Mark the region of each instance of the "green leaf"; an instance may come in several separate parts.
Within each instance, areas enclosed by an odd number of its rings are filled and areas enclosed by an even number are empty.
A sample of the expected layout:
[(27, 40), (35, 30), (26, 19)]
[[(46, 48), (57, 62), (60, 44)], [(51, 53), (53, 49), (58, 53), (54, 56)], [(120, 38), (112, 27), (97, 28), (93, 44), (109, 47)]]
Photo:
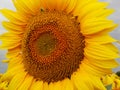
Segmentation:
[(116, 76), (117, 74), (120, 78), (120, 71), (116, 72)]
[(112, 90), (112, 84), (105, 86), (107, 90)]

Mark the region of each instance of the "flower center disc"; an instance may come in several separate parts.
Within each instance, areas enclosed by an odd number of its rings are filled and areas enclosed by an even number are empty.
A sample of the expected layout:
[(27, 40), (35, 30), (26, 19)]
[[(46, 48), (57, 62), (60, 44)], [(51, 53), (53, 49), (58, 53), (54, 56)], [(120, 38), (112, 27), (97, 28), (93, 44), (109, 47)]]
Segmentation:
[(27, 72), (35, 78), (49, 83), (52, 82), (56, 82), (60, 80), (62, 80), (66, 78), (70, 78), (73, 72), (75, 72), (79, 67), (79, 65), (84, 56), (83, 54), (84, 44), (84, 38), (82, 34), (80, 33), (79, 24), (76, 19), (71, 16), (66, 14), (62, 12), (52, 11), (53, 12), (46, 11), (42, 11), (44, 12), (40, 12), (39, 14), (32, 18), (28, 24), (26, 29), (27, 29), (22, 42), (22, 50), (23, 60), (24, 66)]
[(46, 33), (42, 33), (38, 39), (36, 44), (36, 48), (37, 48), (39, 54), (44, 56), (49, 55), (50, 55), (51, 52), (55, 50), (54, 49), (57, 43), (57, 41), (52, 34), (53, 33), (47, 32)]

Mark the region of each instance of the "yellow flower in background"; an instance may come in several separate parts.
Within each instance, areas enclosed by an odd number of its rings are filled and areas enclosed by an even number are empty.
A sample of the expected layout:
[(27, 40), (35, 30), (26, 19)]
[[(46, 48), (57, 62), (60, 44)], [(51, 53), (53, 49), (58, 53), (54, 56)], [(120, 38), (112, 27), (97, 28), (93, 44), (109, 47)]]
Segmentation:
[[(7, 84), (8, 86), (8, 82), (6, 81), (3, 82), (1, 82), (0, 85), (0, 90), (7, 90), (8, 88)], [(1, 73), (0, 76), (0, 80), (2, 76), (2, 75)]]
[(12, 0), (16, 8), (16, 11), (12, 11), (7, 9), (0, 10), (0, 12), (10, 21), (3, 21), (2, 25), (9, 31), (0, 36), (0, 40), (2, 41), (1, 49), (7, 49), (8, 51), (6, 56), (9, 60), (7, 60), (8, 64), (8, 68), (1, 78), (0, 83), (8, 82), (9, 84), (7, 86), (8, 90), (18, 90), (16, 89), (23, 90), (106, 90), (100, 79), (100, 77), (107, 74), (112, 73), (111, 69), (118, 66), (118, 63), (114, 59), (119, 58), (118, 49), (111, 43), (117, 41), (110, 36), (109, 33), (111, 31), (117, 26), (112, 20), (108, 20), (106, 17), (114, 11), (106, 8), (108, 4), (106, 3), (100, 2), (97, 0), (45, 0)]
[(0, 90), (8, 90), (8, 85), (7, 87), (8, 83), (7, 81), (4, 82), (0, 83)]
[(120, 77), (115, 74), (111, 74), (109, 75), (103, 76), (101, 79), (104, 85), (107, 86), (111, 85), (111, 90), (120, 90)]

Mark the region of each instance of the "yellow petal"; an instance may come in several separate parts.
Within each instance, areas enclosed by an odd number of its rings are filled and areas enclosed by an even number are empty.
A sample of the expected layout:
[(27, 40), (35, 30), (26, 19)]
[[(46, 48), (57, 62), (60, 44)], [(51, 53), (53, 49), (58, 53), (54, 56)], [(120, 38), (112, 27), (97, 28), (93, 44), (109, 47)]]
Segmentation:
[(2, 60), (3, 63), (9, 63), (10, 60)]
[(8, 49), (8, 51), (6, 55), (7, 58), (14, 58), (18, 56), (19, 54), (20, 56), (21, 49), (19, 45), (18, 47), (16, 47), (12, 49)]
[(109, 44), (104, 44), (104, 45), (113, 51), (117, 53), (119, 53), (119, 49), (113, 44), (111, 43), (107, 43)]
[(94, 90), (106, 90), (106, 89), (101, 81), (99, 77), (91, 76), (92, 80), (93, 78), (92, 83), (94, 87), (95, 85)]
[(1, 72), (0, 74), (0, 78), (1, 78), (3, 74)]
[(49, 85), (49, 90), (62, 90), (62, 81), (60, 81), (53, 83), (51, 82)]
[[(95, 33), (96, 34), (100, 33), (103, 34), (109, 33), (114, 30), (118, 27), (118, 24), (114, 24), (111, 28), (107, 28), (99, 32)], [(92, 33), (92, 35), (93, 35), (93, 34)]]
[(85, 57), (89, 58), (87, 59), (92, 59), (105, 60), (110, 60), (108, 59), (112, 60), (111, 59), (119, 58), (120, 56), (119, 57), (118, 53), (115, 52), (107, 47), (106, 46), (93, 43), (94, 44), (87, 44), (84, 50), (84, 53)]
[(78, 0), (78, 4), (76, 6), (75, 10), (73, 11), (73, 15), (77, 16), (81, 14), (80, 13), (83, 7), (87, 6), (93, 3), (97, 3), (98, 0)]
[(119, 79), (119, 76), (114, 73), (110, 74), (112, 75), (108, 75), (112, 78), (110, 79), (116, 80), (114, 79)]
[(112, 27), (113, 28), (117, 26), (118, 25), (114, 24), (112, 20), (107, 20), (103, 18), (89, 18), (91, 19), (86, 19), (83, 23), (82, 21), (80, 25), (81, 29), (81, 32), (85, 35), (89, 35), (97, 33), (101, 31), (104, 31), (108, 29), (109, 30), (110, 28), (110, 31)]
[(52, 81), (49, 85), (49, 89), (47, 90), (76, 90), (73, 88), (75, 88), (71, 80), (67, 78), (61, 81), (55, 82), (53, 83)]
[(116, 83), (115, 87), (116, 86), (115, 88), (119, 90), (120, 88), (120, 79), (115, 79), (115, 85)]
[(22, 84), (19, 86), (18, 90), (29, 90), (30, 87), (33, 81), (33, 77), (29, 75), (27, 75), (24, 80)]
[(66, 78), (66, 79), (62, 81), (62, 89), (60, 90), (75, 90), (75, 88), (72, 81), (71, 80)]
[(18, 11), (20, 13), (26, 15), (27, 13), (29, 18), (31, 15), (29, 11), (28, 9), (27, 11), (27, 9), (23, 3), (22, 4), (21, 0), (12, 0), (13, 3), (15, 7)]
[(2, 49), (11, 49), (16, 47), (20, 45), (21, 44), (21, 40), (22, 38), (18, 35), (10, 33), (5, 33), (0, 36), (0, 40), (2, 41), (2, 45), (0, 47)]
[[(80, 9), (77, 9), (76, 7), (76, 13), (75, 11), (74, 15), (77, 15), (75, 14), (79, 12), (78, 18), (80, 22), (83, 18), (84, 19), (85, 16), (94, 11), (98, 11), (97, 10), (105, 8), (107, 5), (108, 7), (108, 3), (98, 2), (92, 2), (86, 5)], [(97, 13), (96, 12), (96, 14), (97, 14)]]
[(106, 60), (102, 60), (92, 59), (87, 60), (86, 58), (86, 62), (87, 62), (94, 66), (101, 68), (115, 68), (119, 66), (119, 64), (114, 60), (108, 60), (110, 59)]
[(113, 83), (113, 79), (108, 75), (106, 76), (104, 76), (101, 78), (102, 82), (105, 86), (109, 85)]
[[(38, 0), (32, 1), (34, 0), (25, 0), (27, 1), (23, 0), (16, 0), (16, 2), (17, 2), (23, 6), (26, 10), (28, 10), (31, 15), (36, 15), (40, 10), (40, 6), (39, 3), (40, 5), (40, 0), (38, 3)], [(39, 7), (37, 6), (38, 4), (39, 6)], [(37, 1), (37, 2), (36, 3), (36, 1)]]
[(33, 82), (33, 83), (30, 88), (30, 90), (43, 90), (43, 81), (37, 81)]
[(99, 18), (100, 17), (105, 18), (113, 13), (115, 11), (112, 9), (107, 9), (103, 8), (101, 9), (101, 8), (94, 11), (92, 11), (85, 15), (83, 19), (82, 17), (82, 21), (86, 20), (90, 18), (98, 17)]
[(5, 22), (2, 22), (3, 27), (7, 30), (15, 34), (23, 34), (25, 29), (24, 27), (14, 24), (13, 23), (4, 21)]
[(45, 9), (53, 10), (57, 10), (62, 11), (66, 9), (70, 3), (71, 0), (59, 0), (53, 1), (55, 0), (49, 0), (47, 1), (41, 0), (42, 6), (44, 6)]
[(27, 23), (27, 19), (26, 21), (27, 18), (21, 15), (20, 15), (16, 12), (6, 9), (1, 9), (3, 10), (0, 10), (1, 13), (8, 19), (13, 23), (20, 25), (26, 25)]
[(9, 69), (6, 73), (5, 72), (1, 78), (1, 80), (4, 80), (2, 81), (7, 80), (11, 80), (11, 78), (12, 78), (18, 73), (20, 73), (24, 71), (24, 66), (22, 65), (17, 65), (19, 66), (14, 66), (16, 67)]
[(20, 72), (22, 73), (17, 73), (12, 79), (9, 84), (8, 89), (11, 90), (17, 90), (21, 85), (26, 77), (26, 72)]
[[(92, 80), (89, 81), (88, 77), (85, 75), (83, 78), (83, 73), (81, 71), (81, 73), (78, 71), (74, 73), (73, 74), (71, 77), (71, 79), (74, 84), (76, 88), (76, 90), (93, 90), (92, 84), (90, 84), (88, 83)], [(87, 83), (86, 81), (87, 78)]]
[(49, 87), (47, 82), (44, 82), (43, 85), (43, 90), (49, 90)]
[(120, 78), (116, 78), (112, 79), (115, 81), (112, 83), (112, 90), (120, 90)]
[(17, 55), (16, 57), (10, 59), (8, 66), (8, 70), (9, 70), (17, 66), (21, 65), (22, 66), (23, 65), (22, 60), (22, 56), (21, 55)]
[[(99, 78), (95, 78), (97, 77), (91, 75), (88, 73), (83, 72), (79, 71), (78, 71), (72, 75), (71, 79), (74, 84), (76, 88), (75, 90), (107, 90), (105, 88), (102, 84)], [(97, 82), (96, 83), (96, 81), (97, 81)], [(97, 85), (96, 86), (96, 84), (97, 84)]]
[(52, 0), (46, 0), (48, 1), (42, 0), (41, 1), (41, 2), (44, 8), (47, 9), (52, 10), (56, 9), (57, 3), (56, 5), (56, 1)]
[(61, 11), (65, 11), (65, 10), (68, 6), (71, 0), (56, 0), (56, 8), (54, 9)]
[[(88, 12), (90, 12), (90, 13), (96, 10), (95, 8), (92, 8), (92, 6), (101, 2), (98, 2), (98, 0), (78, 0), (78, 4), (76, 5), (76, 9), (73, 11), (73, 13), (75, 16), (78, 16), (79, 15), (82, 14), (82, 12), (85, 12), (83, 13), (84, 14), (84, 13), (88, 13), (89, 14)], [(102, 9), (103, 7), (97, 7)], [(89, 7), (89, 8), (86, 8), (86, 7)], [(86, 9), (86, 11), (84, 11)], [(92, 9), (94, 10), (92, 11)], [(91, 12), (90, 12), (91, 9)], [(85, 8), (85, 9), (84, 8)], [(82, 15), (83, 16), (83, 15)]]
[(112, 70), (109, 68), (101, 68), (97, 66), (93, 65), (89, 62), (88, 63), (89, 59), (83, 58), (85, 59), (81, 62), (80, 66), (80, 70), (83, 70), (88, 73), (92, 75), (101, 77), (101, 76), (112, 73)]
[(41, 1), (42, 0), (33, 0), (35, 1), (31, 0), (30, 0), (33, 4), (34, 2), (35, 7), (34, 5), (34, 8), (39, 9), (37, 8), (42, 9), (43, 7)]
[(75, 10), (77, 3), (78, 5), (78, 0), (71, 0), (69, 3), (68, 7), (66, 9), (67, 13), (71, 13)]
[(8, 86), (7, 88), (8, 84), (8, 82), (6, 81), (2, 82), (0, 84), (0, 90), (8, 90)]
[(103, 35), (99, 34), (94, 34), (96, 35), (92, 35), (85, 38), (87, 39), (85, 39), (86, 43), (95, 43), (104, 44), (114, 42), (118, 41), (116, 40), (109, 35), (107, 34), (101, 34)]
[(64, 80), (52, 83), (49, 84), (49, 90), (76, 90), (73, 88), (75, 88), (71, 80), (67, 78), (65, 79)]
[(72, 81), (69, 79), (68, 78), (64, 79), (64, 80), (53, 83), (50, 83), (49, 88), (49, 90), (75, 90), (75, 88)]

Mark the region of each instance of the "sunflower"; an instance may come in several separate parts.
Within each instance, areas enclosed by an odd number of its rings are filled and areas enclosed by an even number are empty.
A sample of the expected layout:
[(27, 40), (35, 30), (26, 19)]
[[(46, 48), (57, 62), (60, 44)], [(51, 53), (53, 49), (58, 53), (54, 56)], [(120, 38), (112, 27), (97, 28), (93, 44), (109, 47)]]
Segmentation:
[(9, 20), (2, 22), (3, 27), (9, 31), (0, 36), (2, 42), (1, 49), (8, 49), (6, 56), (8, 60), (3, 62), (8, 62), (8, 68), (1, 78), (0, 83), (8, 82), (7, 86), (8, 90), (18, 90), (16, 89), (23, 90), (106, 90), (100, 79), (100, 77), (107, 74), (112, 73), (111, 69), (118, 66), (118, 63), (114, 60), (119, 57), (118, 50), (112, 43), (117, 41), (109, 35), (109, 32), (113, 30), (117, 26), (112, 20), (108, 20), (106, 17), (111, 14), (115, 10), (108, 9), (106, 8), (109, 3), (101, 2), (97, 0), (13, 0), (14, 5), (17, 11), (13, 11), (5, 9), (0, 10), (0, 12)]
[(114, 73), (112, 74), (110, 74), (102, 77), (101, 79), (103, 83), (107, 88), (108, 86), (111, 87), (111, 90), (120, 90), (120, 77)]

